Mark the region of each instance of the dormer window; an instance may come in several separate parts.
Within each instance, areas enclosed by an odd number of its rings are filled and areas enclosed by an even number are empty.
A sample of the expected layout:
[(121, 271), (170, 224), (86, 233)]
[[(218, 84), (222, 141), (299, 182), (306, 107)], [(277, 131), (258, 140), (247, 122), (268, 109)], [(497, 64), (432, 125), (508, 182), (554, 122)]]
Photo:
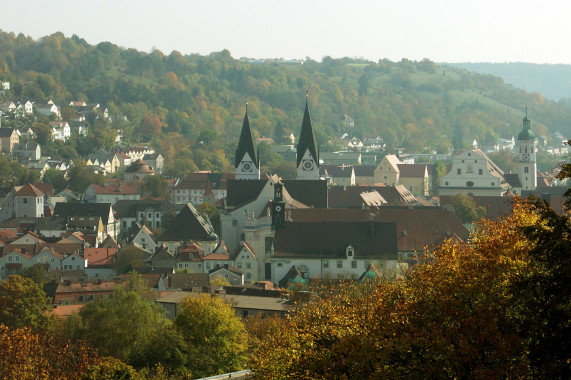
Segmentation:
[(346, 256), (349, 258), (353, 258), (354, 256), (354, 249), (350, 244), (348, 247), (347, 245), (346, 252)]

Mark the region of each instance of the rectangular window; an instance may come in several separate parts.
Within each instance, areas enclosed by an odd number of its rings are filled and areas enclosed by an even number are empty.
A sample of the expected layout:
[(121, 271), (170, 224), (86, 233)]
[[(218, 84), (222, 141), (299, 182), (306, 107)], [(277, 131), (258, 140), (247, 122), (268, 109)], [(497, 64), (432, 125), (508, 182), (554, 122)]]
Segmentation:
[(356, 261), (352, 261), (351, 266), (353, 269), (357, 268), (357, 263)]
[(343, 266), (343, 265), (342, 261), (337, 261), (337, 268), (342, 268)]
[(242, 269), (242, 263), (237, 263), (237, 267), (238, 269)]
[(28, 203), (28, 199), (27, 198), (23, 198), (23, 203), (26, 204)]
[(529, 173), (529, 167), (524, 167), (524, 173)]
[(479, 175), (483, 175), (483, 169), (479, 169), (478, 172), (479, 170)]
[(324, 261), (323, 264), (323, 268), (328, 268), (328, 261)]
[(461, 169), (457, 169), (457, 174), (460, 175), (461, 175)]
[(246, 263), (246, 268), (249, 269), (251, 268), (251, 263)]

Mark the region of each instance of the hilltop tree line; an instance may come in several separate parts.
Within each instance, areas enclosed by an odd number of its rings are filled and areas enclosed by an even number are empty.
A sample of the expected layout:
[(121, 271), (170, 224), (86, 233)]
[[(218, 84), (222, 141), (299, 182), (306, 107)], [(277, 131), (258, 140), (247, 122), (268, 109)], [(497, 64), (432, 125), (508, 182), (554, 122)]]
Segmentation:
[(113, 128), (103, 124), (95, 125), (92, 140), (78, 144), (80, 153), (96, 147), (107, 147), (112, 141), (109, 130), (122, 129), (126, 143), (155, 142), (166, 158), (177, 157), (177, 165), (168, 168), (170, 174), (184, 174), (186, 168), (227, 170), (232, 162), (246, 103), (255, 134), (283, 143), (287, 134), (299, 134), (305, 96), (307, 92), (318, 140), (324, 150), (336, 145), (333, 137), (345, 132), (344, 114), (355, 119), (355, 129), (348, 132), (357, 137), (382, 137), (388, 147), (420, 152), (427, 148), (445, 152), (450, 148), (463, 148), (466, 140), (489, 141), (496, 137), (515, 135), (520, 130), (524, 107), (529, 106), (534, 119), (534, 129), (539, 135), (558, 130), (568, 133), (571, 109), (565, 105), (547, 101), (538, 93), (530, 93), (505, 85), (498, 77), (471, 74), (466, 71), (436, 64), (429, 60), (392, 62), (386, 59), (374, 62), (346, 58), (338, 59), (326, 57), (320, 62), (308, 59), (297, 65), (280, 64), (279, 60), (257, 63), (236, 59), (226, 50), (205, 56), (195, 54), (187, 55), (174, 51), (167, 55), (158, 50), (147, 53), (103, 42), (94, 46), (75, 35), (70, 38), (58, 33), (38, 39), (2, 32), (0, 36), (0, 79), (11, 82), (12, 89), (7, 95), (41, 101), (52, 99), (56, 104), (76, 100), (100, 103), (108, 108), (113, 118)]

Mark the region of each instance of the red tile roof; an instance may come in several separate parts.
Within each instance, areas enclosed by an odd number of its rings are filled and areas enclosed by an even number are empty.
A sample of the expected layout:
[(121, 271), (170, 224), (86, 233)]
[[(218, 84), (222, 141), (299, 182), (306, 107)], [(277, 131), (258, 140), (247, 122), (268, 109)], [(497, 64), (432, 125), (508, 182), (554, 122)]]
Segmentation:
[(16, 193), (15, 191), (14, 196), (34, 196), (39, 197), (44, 196), (44, 193), (41, 191), (36, 187), (31, 184), (26, 184), (26, 185), (19, 187), (15, 187)]

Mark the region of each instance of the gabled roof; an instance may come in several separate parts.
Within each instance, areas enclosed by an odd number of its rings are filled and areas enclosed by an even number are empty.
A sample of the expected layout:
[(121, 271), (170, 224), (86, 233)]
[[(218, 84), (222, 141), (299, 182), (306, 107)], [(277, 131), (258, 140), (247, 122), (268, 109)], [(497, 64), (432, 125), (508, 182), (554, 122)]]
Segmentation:
[(88, 266), (106, 265), (113, 262), (116, 256), (117, 252), (117, 248), (84, 248), (84, 258), (88, 260)]
[(292, 285), (292, 289), (295, 283), (301, 283), (303, 284), (307, 282), (307, 279), (304, 279), (302, 274), (301, 273), (294, 264), (283, 278), (279, 281), (279, 287), (284, 288), (288, 287), (288, 283)]
[(346, 257), (346, 248), (350, 245), (355, 248), (355, 258), (383, 258), (396, 260), (397, 254), (396, 228), (394, 222), (360, 221), (331, 221), (323, 217), (318, 223), (310, 222), (286, 221), (284, 229), (276, 230), (274, 244), (274, 257), (337, 258)]
[(184, 290), (191, 289), (194, 287), (206, 287), (210, 285), (209, 277), (207, 273), (174, 273), (168, 275), (168, 288), (173, 289), (180, 289)]
[(351, 178), (354, 173), (354, 167), (345, 165), (321, 165), (320, 170), (320, 174), (322, 173), (330, 176), (333, 178)]
[(17, 189), (13, 196), (28, 196), (43, 197), (44, 195), (45, 194), (36, 187), (31, 184), (27, 184)]
[(256, 255), (252, 247), (246, 242), (242, 242), (236, 252), (234, 259), (237, 259), (240, 254), (243, 250), (247, 250), (253, 257), (255, 259), (256, 259)]
[(217, 268), (215, 268), (209, 271), (208, 274), (211, 275), (219, 271), (225, 270), (233, 273), (239, 276), (242, 276), (244, 272), (243, 271), (239, 269), (234, 267), (227, 264), (224, 264), (224, 265)]
[(428, 164), (398, 164), (398, 168), (400, 172), (400, 178), (424, 178), (428, 173)]
[[(293, 222), (312, 222), (316, 224), (339, 221), (348, 222), (360, 222), (369, 221), (389, 223), (394, 223), (396, 227), (396, 239), (398, 250), (408, 252), (416, 250), (421, 252), (426, 245), (430, 247), (440, 245), (443, 240), (455, 235), (464, 242), (469, 237), (469, 233), (454, 213), (435, 207), (422, 207), (416, 208), (384, 206), (373, 210), (349, 209), (294, 209), (288, 214)], [(276, 241), (279, 232), (286, 230), (277, 230), (276, 235)], [(330, 236), (329, 231), (322, 232)]]
[(97, 216), (101, 217), (104, 226), (107, 226), (109, 220), (112, 216), (111, 203), (65, 203), (57, 202), (54, 211), (54, 215), (59, 216), (69, 217), (74, 216)]
[(254, 144), (254, 140), (247, 112), (247, 109), (245, 115), (236, 153), (235, 162), (235, 169), (239, 166), (241, 161), (246, 153), (248, 154), (255, 164), (258, 169), (259, 167), (259, 156)]
[(300, 133), (299, 142), (297, 148), (297, 159), (296, 166), (299, 167), (304, 154), (308, 149), (311, 154), (318, 168), (320, 166), (319, 161), (319, 150), (318, 145), (316, 141), (315, 134), (312, 125), (307, 99)]
[(212, 238), (212, 234), (214, 233), (212, 226), (205, 220), (191, 203), (187, 203), (169, 226), (163, 233), (159, 239), (161, 241), (182, 241), (191, 240), (206, 241)]
[(358, 177), (372, 177), (374, 176), (374, 172), (376, 168), (376, 165), (356, 165), (358, 166), (354, 166), (355, 176)]
[(116, 185), (104, 186), (96, 184), (90, 184), (96, 194), (101, 195), (129, 195), (140, 194), (139, 188), (135, 185)]

